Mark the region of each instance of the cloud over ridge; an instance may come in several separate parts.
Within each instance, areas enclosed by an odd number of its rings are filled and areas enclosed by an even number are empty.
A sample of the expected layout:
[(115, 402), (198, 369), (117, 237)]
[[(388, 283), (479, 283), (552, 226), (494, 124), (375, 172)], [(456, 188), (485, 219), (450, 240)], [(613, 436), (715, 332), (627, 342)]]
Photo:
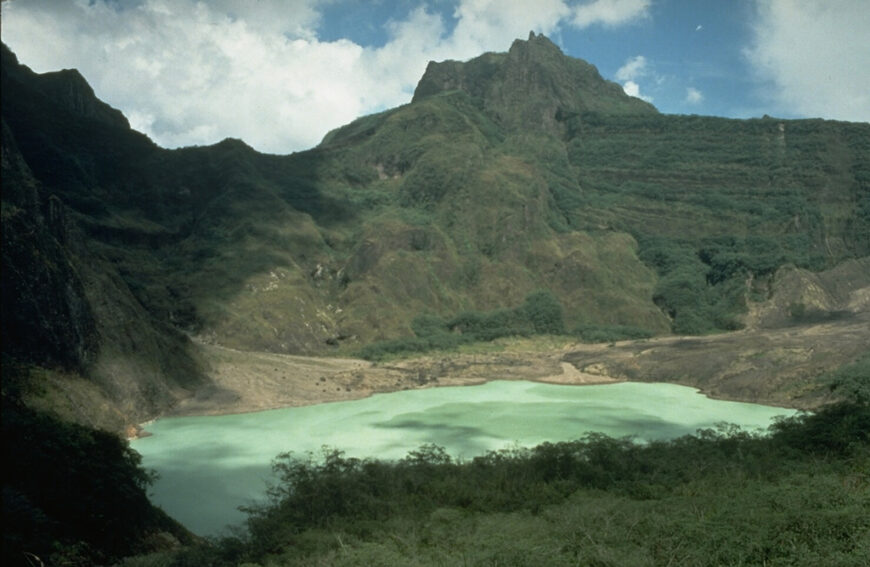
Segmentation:
[[(4, 39), (24, 62), (40, 72), (76, 66), (92, 84), (100, 97), (125, 112), (134, 127), (167, 147), (212, 143), (229, 136), (241, 138), (262, 151), (284, 153), (314, 146), (328, 130), (362, 115), (408, 102), (429, 59), (466, 59), (487, 50), (505, 50), (513, 39), (534, 31), (550, 34), (563, 25), (618, 25), (644, 15), (650, 0), (597, 0), (577, 4), (559, 0), (522, 1), (514, 0), (461, 0), (454, 9), (455, 26), (449, 32), (442, 17), (422, 3), (404, 19), (387, 23), (388, 42), (380, 47), (365, 47), (348, 40), (319, 41), (322, 2), (314, 0), (262, 0), (255, 2), (172, 0), (100, 0), (59, 3), (42, 0), (11, 0), (3, 5)], [(52, 37), (52, 42), (33, 42), (27, 38)]]
[[(503, 51), (531, 30), (559, 40), (560, 36), (642, 27), (655, 22), (658, 4), (643, 0), (420, 0), (395, 18), (376, 23), (383, 40), (370, 43), (348, 39), (325, 39), (326, 9), (351, 0), (260, 0), (251, 3), (228, 0), (9, 0), (2, 3), (3, 39), (24, 63), (41, 72), (74, 67), (80, 69), (100, 98), (123, 111), (133, 126), (166, 147), (214, 143), (226, 137), (241, 138), (260, 151), (286, 153), (311, 147), (328, 131), (359, 116), (407, 103), (429, 60), (468, 59), (486, 51)], [(756, 14), (752, 29), (753, 42), (743, 52), (769, 98), (786, 114), (867, 120), (870, 107), (867, 62), (870, 10), (862, 0), (834, 0), (824, 3), (795, 0), (755, 0)], [(648, 55), (630, 58), (615, 74), (627, 93), (649, 100), (646, 83), (661, 81), (654, 58)], [(699, 95), (683, 89), (675, 95), (683, 105), (700, 103)], [(652, 85), (658, 99), (662, 90)]]
[(766, 85), (764, 94), (786, 112), (799, 116), (861, 121), (870, 121), (870, 35), (870, 5), (864, 0), (832, 0), (821, 2), (810, 0), (758, 0), (757, 13), (753, 28), (754, 40), (744, 51), (745, 56)]

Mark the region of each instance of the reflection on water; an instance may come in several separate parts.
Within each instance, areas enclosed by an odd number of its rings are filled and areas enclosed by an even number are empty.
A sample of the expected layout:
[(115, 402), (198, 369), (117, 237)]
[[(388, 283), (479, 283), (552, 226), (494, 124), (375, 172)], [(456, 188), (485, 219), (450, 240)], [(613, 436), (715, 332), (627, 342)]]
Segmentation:
[(574, 440), (590, 432), (601, 432), (616, 437), (632, 435), (645, 440), (673, 438), (724, 422), (737, 424), (746, 429), (766, 428), (775, 416), (790, 415), (794, 411), (752, 404), (711, 400), (691, 388), (670, 384), (626, 383), (577, 387), (514, 381), (495, 381), (478, 386), (415, 390), (376, 395), (366, 399), (238, 415), (161, 419), (145, 428), (154, 435), (130, 443), (143, 455), (143, 465), (157, 471), (160, 477), (152, 488), (152, 500), (197, 534), (214, 535), (227, 525), (240, 523), (245, 517), (237, 508), (263, 498), (273, 457), (282, 452), (320, 451), (322, 445), (343, 450), (351, 457), (400, 458), (426, 442), (443, 446), (454, 456), (468, 458), (513, 444), (532, 446), (544, 441)]

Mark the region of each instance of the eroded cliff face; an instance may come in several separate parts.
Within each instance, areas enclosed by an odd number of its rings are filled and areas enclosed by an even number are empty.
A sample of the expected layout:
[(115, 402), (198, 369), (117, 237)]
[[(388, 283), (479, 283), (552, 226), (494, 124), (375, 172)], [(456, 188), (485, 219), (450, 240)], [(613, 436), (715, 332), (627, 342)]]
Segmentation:
[(21, 156), (7, 124), (2, 122), (2, 173), (3, 179), (2, 226), (3, 245), (2, 264), (3, 281), (2, 320), (4, 353), (29, 362), (53, 364), (71, 370), (83, 371), (94, 359), (98, 343), (95, 318), (85, 293), (85, 288), (69, 248), (72, 239), (63, 204), (56, 196), (40, 195), (40, 185)]
[(856, 314), (870, 312), (870, 258), (848, 260), (830, 270), (817, 273), (791, 266), (780, 268), (772, 280), (770, 298), (750, 311), (747, 318), (750, 326), (770, 329), (802, 324), (827, 323)]

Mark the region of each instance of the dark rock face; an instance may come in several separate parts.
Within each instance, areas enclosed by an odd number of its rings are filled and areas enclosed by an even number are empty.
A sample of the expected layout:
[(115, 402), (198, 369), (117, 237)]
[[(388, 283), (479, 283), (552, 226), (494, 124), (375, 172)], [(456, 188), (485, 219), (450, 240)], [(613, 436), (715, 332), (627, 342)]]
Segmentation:
[(97, 98), (93, 90), (82, 75), (76, 69), (72, 69), (43, 74), (44, 91), (48, 96), (74, 114), (81, 117), (102, 122), (114, 128), (129, 129), (129, 123), (120, 111), (111, 107)]
[(2, 139), (2, 174), (4, 181), (2, 224), (3, 249), (2, 260), (2, 327), (5, 352), (28, 361), (54, 364), (70, 369), (83, 370), (93, 358), (96, 347), (96, 328), (93, 314), (85, 296), (84, 288), (68, 251), (64, 246), (68, 239), (64, 207), (59, 199), (52, 195), (40, 206), (37, 181), (32, 177), (4, 121)]

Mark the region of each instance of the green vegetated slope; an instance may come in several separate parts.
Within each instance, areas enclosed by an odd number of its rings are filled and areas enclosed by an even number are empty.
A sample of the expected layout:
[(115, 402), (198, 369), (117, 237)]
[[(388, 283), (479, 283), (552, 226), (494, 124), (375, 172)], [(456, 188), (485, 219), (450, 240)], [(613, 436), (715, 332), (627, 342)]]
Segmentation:
[(586, 206), (574, 208), (568, 216), (577, 227), (608, 226), (630, 231), (641, 244), (640, 257), (659, 274), (654, 299), (672, 318), (673, 331), (686, 333), (738, 327), (744, 301), (765, 298), (771, 277), (783, 263), (815, 270), (838, 263), (845, 257), (867, 255), (870, 213), (867, 125), (806, 121), (781, 121), (768, 118), (740, 121), (690, 116), (659, 116), (644, 120), (612, 120), (577, 125), (577, 134), (568, 145), (572, 161), (578, 165)]
[(121, 113), (98, 100), (86, 82), (75, 70), (39, 75), (20, 65), (4, 44), (2, 52), (2, 312), (4, 395), (13, 389), (62, 414), (67, 419), (120, 432), (128, 424), (153, 416), (202, 383), (201, 361), (173, 321), (144, 301), (119, 256), (146, 267), (152, 263), (150, 255), (138, 252), (138, 247), (155, 245), (168, 231), (137, 209), (135, 203), (160, 203), (159, 195), (145, 195), (139, 163), (160, 150), (144, 136), (132, 131)]
[(664, 115), (601, 78), (590, 64), (567, 57), (545, 37), (533, 36), (502, 54), (487, 54), (468, 62), (431, 63), (411, 104), (360, 119), (327, 135), (318, 148), (287, 156), (260, 155), (240, 141), (228, 140), (212, 146), (165, 151), (129, 129), (121, 115), (96, 100), (75, 71), (38, 76), (12, 62), (4, 65), (4, 118), (45, 199), (54, 194), (94, 255), (107, 262), (151, 318), (232, 347), (298, 353), (353, 352), (372, 341), (413, 336), (412, 321), (421, 314), (444, 317), (517, 308), (532, 291), (549, 290), (563, 306), (566, 329), (621, 325), (656, 332), (698, 333), (739, 328), (747, 300), (764, 298), (771, 275), (785, 263), (818, 270), (869, 253), (870, 126), (820, 121), (740, 120)]
[[(592, 325), (628, 325), (653, 331), (698, 333), (739, 328), (747, 301), (765, 299), (772, 274), (785, 263), (816, 270), (868, 254), (868, 126), (859, 124), (762, 119), (749, 121), (659, 115), (648, 104), (626, 97), (588, 66), (563, 56), (546, 38), (517, 42), (508, 54), (489, 54), (467, 63), (431, 64), (411, 105), (361, 119), (328, 135), (319, 148), (280, 159), (248, 154), (247, 166), (261, 178), (244, 192), (268, 189), (268, 206), (224, 195), (220, 199), (230, 210), (208, 220), (210, 232), (196, 232), (172, 253), (189, 267), (191, 246), (207, 258), (204, 271), (175, 272), (189, 293), (201, 327), (233, 347), (322, 352), (326, 344), (358, 347), (376, 340), (410, 337), (415, 316), (430, 314), (448, 318), (465, 313), (517, 308), (534, 290), (549, 289), (564, 307), (566, 329)], [(313, 190), (310, 199), (292, 200), (298, 190)], [(599, 89), (588, 103), (590, 84)]]

